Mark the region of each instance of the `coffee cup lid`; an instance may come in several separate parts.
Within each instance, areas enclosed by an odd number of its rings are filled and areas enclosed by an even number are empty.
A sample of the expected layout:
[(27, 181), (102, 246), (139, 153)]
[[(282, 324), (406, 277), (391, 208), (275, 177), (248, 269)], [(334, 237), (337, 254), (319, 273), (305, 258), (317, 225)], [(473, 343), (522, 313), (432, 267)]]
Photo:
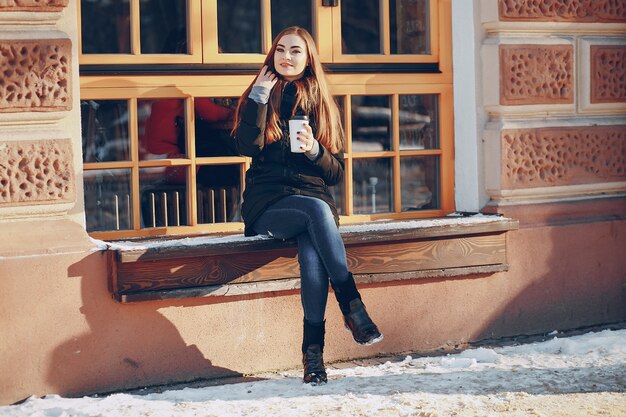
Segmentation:
[(309, 119), (308, 116), (304, 115), (293, 115), (295, 116), (291, 117), (291, 120), (307, 120)]

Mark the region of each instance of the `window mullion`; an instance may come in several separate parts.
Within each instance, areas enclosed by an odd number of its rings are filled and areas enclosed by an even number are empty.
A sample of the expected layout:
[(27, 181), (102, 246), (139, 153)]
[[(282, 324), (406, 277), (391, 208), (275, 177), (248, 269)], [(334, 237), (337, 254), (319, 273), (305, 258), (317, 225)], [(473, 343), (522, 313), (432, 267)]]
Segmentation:
[(261, 0), (261, 27), (263, 43), (262, 46), (263, 50), (263, 54), (267, 54), (271, 48), (272, 42), (271, 10), (271, 0)]
[(380, 0), (380, 19), (381, 41), (381, 48), (383, 55), (387, 56), (390, 55), (390, 13), (389, 0)]
[(137, 98), (129, 98), (128, 113), (129, 111), (128, 120), (129, 125), (128, 128), (130, 140), (131, 162), (132, 163), (131, 174), (131, 194), (132, 196), (133, 230), (140, 230), (141, 226), (140, 221), (141, 216), (140, 199), (140, 188), (139, 179), (140, 175), (139, 170), (139, 154), (138, 131), (137, 106)]
[(393, 159), (393, 184), (394, 206), (394, 212), (397, 213), (401, 212), (401, 187), (400, 164), (400, 121), (399, 98), (399, 94), (392, 94), (392, 107), (391, 111), (392, 117), (392, 144), (395, 155)]
[(131, 0), (131, 4), (130, 17), (131, 20), (130, 25), (131, 47), (131, 53), (134, 55), (141, 55), (140, 34), (140, 0)]
[(345, 95), (343, 99), (344, 101), (344, 112), (343, 119), (345, 122), (344, 128), (345, 138), (345, 152), (343, 153), (349, 156), (345, 159), (344, 178), (344, 190), (346, 215), (353, 215), (353, 201), (352, 160), (352, 128), (351, 105), (351, 95)]
[(195, 116), (193, 99), (189, 97), (185, 99), (185, 120), (187, 128), (185, 131), (186, 135), (186, 141), (187, 157), (192, 161), (188, 168), (187, 183), (188, 189), (187, 187), (188, 203), (187, 212), (189, 220), (188, 222), (190, 226), (195, 226), (198, 224), (197, 213), (197, 194), (196, 169), (195, 128)]

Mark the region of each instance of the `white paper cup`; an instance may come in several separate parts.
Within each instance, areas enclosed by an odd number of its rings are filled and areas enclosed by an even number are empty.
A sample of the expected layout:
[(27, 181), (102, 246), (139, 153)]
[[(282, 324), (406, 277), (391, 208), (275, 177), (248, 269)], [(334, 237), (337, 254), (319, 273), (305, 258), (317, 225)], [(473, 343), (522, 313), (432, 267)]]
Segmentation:
[(296, 153), (304, 153), (305, 151), (301, 148), (302, 142), (298, 140), (298, 132), (304, 130), (303, 122), (308, 122), (308, 116), (295, 116), (289, 120), (289, 124), (290, 146), (291, 152)]

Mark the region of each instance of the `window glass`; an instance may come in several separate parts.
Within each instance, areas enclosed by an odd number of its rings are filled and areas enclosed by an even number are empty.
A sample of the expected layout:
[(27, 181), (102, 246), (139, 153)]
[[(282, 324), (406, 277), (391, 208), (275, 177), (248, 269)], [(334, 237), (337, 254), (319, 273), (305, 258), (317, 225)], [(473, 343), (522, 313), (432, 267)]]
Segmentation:
[(218, 42), (219, 52), (224, 53), (262, 53), (261, 28), (261, 2), (258, 0), (217, 0), (218, 22)]
[(439, 149), (439, 96), (435, 94), (423, 95), (416, 94), (412, 95), (399, 95), (400, 148), (401, 150), (420, 149)]
[(130, 4), (129, 0), (106, 1), (98, 0), (81, 0), (82, 44), (82, 52), (88, 54), (123, 53), (130, 53)]
[(116, 230), (127, 230), (132, 228), (132, 201), (130, 169), (113, 169), (109, 170), (84, 170), (84, 194), (87, 229), (88, 232)]
[(379, 0), (341, 0), (341, 22), (342, 54), (377, 54), (381, 53), (380, 9)]
[[(141, 201), (141, 227), (147, 228), (154, 227), (162, 227), (187, 225), (186, 194), (186, 182), (189, 166), (177, 166), (175, 167), (159, 167), (143, 168), (139, 170), (140, 189)], [(172, 173), (169, 171), (177, 171), (177, 177), (180, 181), (171, 181)]]
[(291, 26), (299, 26), (304, 28), (313, 35), (312, 13), (313, 5), (311, 0), (307, 1), (279, 0), (271, 0), (271, 12), (272, 40), (284, 29)]
[(402, 211), (409, 211), (431, 209), (436, 209), (440, 208), (439, 169), (439, 156), (426, 156), (424, 157), (401, 157), (400, 161), (401, 179), (401, 191)]
[(352, 150), (356, 152), (365, 151), (387, 151), (392, 149), (391, 130), (391, 103), (390, 96), (351, 96), (352, 130)]
[(83, 100), (81, 104), (82, 134), (83, 162), (130, 161), (130, 144), (128, 132), (128, 102), (124, 100)]
[(393, 176), (391, 159), (385, 158), (369, 158), (365, 159), (354, 159), (353, 165), (354, 214), (363, 214), (386, 213), (393, 211), (393, 193), (392, 180)]
[(240, 211), (239, 209), (241, 201), (240, 174), (240, 165), (234, 164), (226, 165), (205, 165), (201, 166), (198, 173), (197, 200), (198, 223), (205, 224), (241, 221)]
[(176, 53), (180, 54), (184, 54), (188, 52), (187, 45), (186, 1), (156, 0), (141, 0), (140, 5), (140, 24), (141, 52), (144, 54), (154, 54), (163, 53), (172, 54)]
[(429, 0), (390, 0), (390, 32), (391, 54), (430, 54), (430, 49), (429, 2)]
[(137, 100), (138, 106), (138, 129), (140, 146), (139, 158), (142, 160), (172, 158), (186, 158), (186, 144), (185, 101), (181, 98), (169, 98), (165, 99), (146, 100), (142, 99)]

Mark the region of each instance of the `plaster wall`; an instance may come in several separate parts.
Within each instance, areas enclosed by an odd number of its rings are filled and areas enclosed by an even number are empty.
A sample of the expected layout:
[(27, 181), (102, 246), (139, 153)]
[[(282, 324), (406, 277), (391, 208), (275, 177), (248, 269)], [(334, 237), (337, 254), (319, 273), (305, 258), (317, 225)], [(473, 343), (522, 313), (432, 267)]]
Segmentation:
[[(218, 297), (124, 304), (114, 301), (107, 286), (108, 257), (101, 251), (90, 252), (67, 246), (65, 251), (42, 256), (15, 256), (0, 258), (0, 293), (4, 295), (0, 308), (0, 326), (3, 342), (0, 347), (0, 404), (12, 403), (31, 395), (57, 394), (72, 396), (212, 377), (296, 367), (300, 366), (301, 310), (298, 291), (231, 297)], [(626, 220), (544, 227), (525, 227), (507, 234), (510, 271), (503, 273), (454, 279), (422, 279), (400, 283), (363, 287), (362, 296), (385, 336), (384, 342), (370, 347), (357, 346), (344, 328), (332, 293), (328, 308), (326, 361), (331, 361), (401, 352), (445, 352), (468, 341), (524, 334), (533, 334), (602, 323), (618, 322), (626, 316), (626, 259), (621, 256), (626, 235)]]

